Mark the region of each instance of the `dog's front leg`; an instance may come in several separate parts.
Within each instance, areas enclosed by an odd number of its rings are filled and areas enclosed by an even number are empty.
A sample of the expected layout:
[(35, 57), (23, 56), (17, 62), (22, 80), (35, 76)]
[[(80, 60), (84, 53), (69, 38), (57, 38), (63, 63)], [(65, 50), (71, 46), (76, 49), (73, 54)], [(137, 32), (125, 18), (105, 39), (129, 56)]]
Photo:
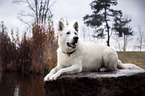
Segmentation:
[(57, 71), (61, 69), (61, 67), (59, 66), (57, 66), (51, 70), (50, 73), (45, 76), (44, 81), (48, 81), (50, 76), (51, 76), (57, 72)]
[(78, 73), (82, 71), (82, 66), (76, 64), (74, 65), (73, 65), (69, 67), (63, 68), (56, 72), (54, 75), (50, 76), (49, 80), (56, 80), (60, 75), (65, 74), (71, 74)]

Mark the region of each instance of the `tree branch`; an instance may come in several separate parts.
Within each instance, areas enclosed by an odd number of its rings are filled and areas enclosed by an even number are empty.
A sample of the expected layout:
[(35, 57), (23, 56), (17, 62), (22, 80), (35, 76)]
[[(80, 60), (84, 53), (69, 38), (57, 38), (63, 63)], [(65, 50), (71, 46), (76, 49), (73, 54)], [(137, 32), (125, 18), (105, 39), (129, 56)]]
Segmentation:
[(43, 1), (42, 3), (43, 0), (41, 0), (39, 12), (39, 19), (40, 17), (42, 19), (41, 15), (42, 7), (43, 3), (42, 5)]
[(27, 3), (31, 10), (35, 13), (35, 11), (31, 5), (28, 0), (26, 0)]
[(35, 4), (35, 7), (36, 11), (35, 9), (36, 19), (37, 24), (38, 22), (38, 18), (39, 20), (38, 15), (38, 1), (36, 0), (34, 0)]

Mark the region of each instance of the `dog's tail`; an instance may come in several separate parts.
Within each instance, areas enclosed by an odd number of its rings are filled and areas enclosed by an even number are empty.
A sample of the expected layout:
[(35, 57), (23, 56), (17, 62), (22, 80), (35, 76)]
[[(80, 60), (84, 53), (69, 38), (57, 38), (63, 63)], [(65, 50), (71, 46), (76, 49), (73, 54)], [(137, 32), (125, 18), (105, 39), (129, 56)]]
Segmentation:
[(133, 64), (127, 63), (129, 64), (122, 64), (122, 63), (119, 59), (118, 61), (117, 68), (122, 69), (143, 69)]

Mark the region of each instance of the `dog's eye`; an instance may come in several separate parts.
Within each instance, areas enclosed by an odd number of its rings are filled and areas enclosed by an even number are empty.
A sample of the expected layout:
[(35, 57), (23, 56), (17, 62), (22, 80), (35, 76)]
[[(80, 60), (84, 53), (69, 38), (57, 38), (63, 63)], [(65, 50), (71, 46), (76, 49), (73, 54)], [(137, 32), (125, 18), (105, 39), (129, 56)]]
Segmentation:
[(77, 32), (74, 32), (75, 35), (77, 35)]
[(65, 33), (68, 34), (70, 34), (70, 32)]

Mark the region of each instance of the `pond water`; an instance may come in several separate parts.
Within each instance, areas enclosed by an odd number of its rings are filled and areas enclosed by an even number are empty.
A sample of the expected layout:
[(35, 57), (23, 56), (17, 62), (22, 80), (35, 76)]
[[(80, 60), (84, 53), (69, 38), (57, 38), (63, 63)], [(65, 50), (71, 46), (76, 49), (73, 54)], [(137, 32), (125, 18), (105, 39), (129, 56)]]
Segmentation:
[(43, 76), (41, 75), (31, 74), (27, 74), (23, 75), (25, 74), (15, 73), (2, 73), (4, 74), (0, 74), (0, 96), (46, 96), (45, 90), (43, 84)]

